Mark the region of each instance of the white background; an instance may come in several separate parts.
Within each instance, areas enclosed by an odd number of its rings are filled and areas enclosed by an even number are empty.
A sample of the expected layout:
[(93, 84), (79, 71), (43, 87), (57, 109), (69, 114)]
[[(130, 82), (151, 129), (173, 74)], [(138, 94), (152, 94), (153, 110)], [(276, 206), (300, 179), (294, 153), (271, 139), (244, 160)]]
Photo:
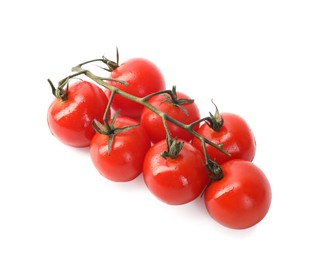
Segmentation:
[[(0, 259), (78, 259), (210, 259), (285, 259), (290, 256), (294, 259), (315, 259), (315, 201), (316, 197), (315, 180), (315, 108), (313, 91), (316, 81), (316, 12), (315, 1), (269, 1), (119, 1), (50, 1), (20, 1), (2, 2), (0, 10), (1, 127), (0, 200)], [(265, 219), (253, 228), (239, 231), (225, 228), (214, 222), (208, 215), (201, 200), (182, 206), (168, 206), (154, 198), (145, 187), (141, 177), (129, 183), (114, 183), (105, 179), (94, 169), (87, 149), (75, 149), (62, 145), (50, 134), (46, 121), (47, 108), (53, 99), (47, 80), (51, 78), (55, 83), (69, 74), (71, 68), (81, 62), (104, 55), (114, 59), (116, 46), (119, 46), (121, 62), (134, 57), (143, 57), (151, 60), (163, 71), (169, 89), (173, 85), (196, 100), (204, 117), (213, 109), (211, 102), (212, 97), (221, 111), (237, 113), (246, 119), (254, 132), (257, 142), (257, 154), (253, 162), (264, 171), (271, 183), (273, 198), (270, 210)]]

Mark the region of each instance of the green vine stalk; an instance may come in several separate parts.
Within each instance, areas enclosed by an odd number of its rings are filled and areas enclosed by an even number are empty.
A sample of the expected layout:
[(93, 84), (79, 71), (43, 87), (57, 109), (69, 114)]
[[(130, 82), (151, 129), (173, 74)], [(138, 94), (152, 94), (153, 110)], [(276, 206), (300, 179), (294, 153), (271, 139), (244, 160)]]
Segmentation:
[[(101, 62), (107, 66), (104, 70), (110, 71), (118, 65), (118, 54), (117, 56), (117, 62), (110, 61), (104, 57), (84, 62), (72, 68), (73, 74), (59, 81), (57, 89), (53, 86), (52, 82), (48, 79), (50, 85), (55, 96), (63, 100), (67, 97), (67, 93), (69, 80), (80, 75), (84, 75), (99, 85), (111, 91), (110, 101), (111, 101), (115, 95), (119, 95), (143, 106), (147, 108), (161, 117), (166, 131), (167, 139), (167, 143), (173, 144), (174, 147), (183, 147), (180, 145), (175, 145), (167, 126), (167, 121), (168, 121), (189, 132), (193, 136), (197, 138), (201, 141), (204, 153), (205, 161), (205, 165), (208, 170), (211, 180), (220, 180), (223, 176), (220, 166), (214, 161), (210, 159), (206, 151), (206, 144), (211, 145), (226, 155), (231, 156), (228, 152), (223, 149), (222, 145), (213, 143), (213, 142), (202, 136), (193, 129), (194, 126), (202, 122), (206, 122), (211, 127), (213, 120), (211, 113), (209, 117), (205, 117), (189, 124), (185, 124), (168, 115), (149, 103), (148, 100), (155, 95), (164, 94), (168, 94), (172, 100), (174, 97), (174, 90), (165, 90), (142, 97), (135, 96), (115, 87), (107, 82), (108, 80), (117, 81), (127, 86), (127, 83), (123, 81), (102, 77), (96, 75), (89, 70), (83, 68), (83, 66), (90, 63)], [(107, 112), (110, 107), (111, 102), (110, 102), (104, 116), (104, 121), (107, 122)], [(94, 122), (94, 125), (100, 126), (99, 124)]]

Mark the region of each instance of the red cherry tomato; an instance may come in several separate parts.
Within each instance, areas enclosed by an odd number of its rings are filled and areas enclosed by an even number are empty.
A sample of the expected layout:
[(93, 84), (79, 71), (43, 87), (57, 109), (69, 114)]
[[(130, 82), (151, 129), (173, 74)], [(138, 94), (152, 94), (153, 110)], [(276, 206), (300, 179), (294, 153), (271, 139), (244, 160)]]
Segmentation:
[[(129, 181), (137, 177), (142, 171), (144, 157), (150, 147), (150, 142), (146, 133), (142, 127), (139, 125), (131, 129), (115, 134), (110, 150), (110, 155), (108, 152), (109, 136), (107, 135), (96, 133), (91, 142), (90, 149), (90, 156), (95, 166), (101, 175), (110, 180), (118, 182), (124, 182)], [(121, 128), (137, 124), (137, 121), (124, 117), (118, 117), (114, 124), (115, 128)]]
[(143, 174), (144, 180), (149, 190), (159, 199), (167, 204), (176, 205), (188, 203), (198, 197), (206, 186), (209, 180), (205, 166), (203, 157), (201, 153), (189, 143), (185, 142), (182, 149), (176, 158), (167, 157), (166, 159), (161, 156), (161, 153), (167, 150), (166, 141), (160, 141), (152, 146), (145, 157), (144, 163)]
[(91, 140), (95, 133), (91, 123), (93, 119), (102, 120), (108, 101), (108, 100), (103, 90), (94, 84), (86, 81), (79, 81), (69, 86), (68, 90), (67, 99), (63, 101), (57, 98), (53, 101), (48, 110), (47, 119), (49, 127), (53, 135), (63, 143), (70, 146), (77, 147), (85, 147), (89, 146)]
[[(199, 119), (200, 117), (199, 109), (195, 103), (191, 103), (181, 104), (182, 108), (173, 104), (169, 102), (163, 102), (167, 99), (165, 95), (156, 95), (149, 99), (148, 102), (166, 114), (175, 119), (185, 124), (189, 124)], [(141, 117), (141, 123), (144, 127), (150, 138), (153, 143), (166, 139), (166, 132), (161, 117), (150, 110), (148, 108), (144, 107)], [(192, 134), (180, 127), (168, 121), (167, 124), (169, 130), (172, 137), (177, 137), (182, 140), (189, 141), (193, 138)], [(178, 99), (190, 99), (188, 96), (180, 92), (177, 92)], [(200, 128), (198, 124), (193, 127), (194, 131)]]
[[(197, 132), (204, 137), (217, 144), (223, 144), (223, 149), (227, 151), (231, 156), (226, 155), (217, 149), (212, 146), (207, 144), (206, 147), (207, 152), (210, 158), (220, 164), (233, 159), (241, 159), (249, 161), (252, 161), (255, 155), (256, 148), (256, 144), (254, 136), (251, 130), (245, 120), (239, 116), (235, 114), (229, 113), (222, 113), (220, 114), (224, 121), (224, 123), (218, 132), (216, 132), (213, 130), (205, 123), (201, 125)], [(193, 138), (192, 143), (194, 146), (202, 152), (203, 150), (201, 143), (197, 138)]]
[[(148, 60), (141, 58), (135, 58), (127, 61), (116, 68), (110, 73), (110, 78), (122, 80), (128, 83), (128, 86), (126, 86), (121, 83), (113, 81), (108, 82), (115, 87), (135, 96), (139, 97), (143, 97), (155, 92), (157, 92), (165, 89), (165, 81), (163, 76), (161, 72), (157, 66)], [(113, 100), (112, 107), (115, 111), (120, 110), (120, 115), (134, 118), (139, 120), (143, 107), (143, 106), (116, 94)]]
[(227, 162), (221, 165), (224, 177), (220, 180), (213, 183), (207, 188), (204, 197), (206, 208), (212, 218), (224, 226), (235, 229), (244, 229), (253, 226), (262, 220), (266, 215), (270, 206), (272, 196), (269, 182), (264, 173), (256, 166), (252, 162), (236, 159)]

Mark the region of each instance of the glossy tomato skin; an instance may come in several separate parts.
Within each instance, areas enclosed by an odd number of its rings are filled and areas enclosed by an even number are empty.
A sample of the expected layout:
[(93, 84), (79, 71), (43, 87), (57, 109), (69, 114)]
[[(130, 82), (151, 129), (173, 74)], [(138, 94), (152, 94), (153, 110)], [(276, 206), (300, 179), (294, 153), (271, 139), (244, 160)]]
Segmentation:
[(164, 159), (161, 155), (162, 152), (167, 150), (166, 141), (160, 141), (152, 146), (145, 158), (144, 163), (143, 174), (144, 180), (149, 190), (160, 200), (171, 205), (178, 205), (187, 203), (198, 197), (206, 186), (209, 180), (201, 153), (190, 144), (185, 142), (180, 154), (175, 158), (168, 158)]
[[(256, 142), (253, 133), (247, 123), (243, 118), (238, 115), (230, 113), (222, 113), (220, 114), (224, 121), (224, 123), (220, 130), (217, 133), (213, 130), (205, 123), (201, 125), (197, 132), (209, 140), (217, 144), (223, 144), (223, 149), (227, 151), (231, 156), (226, 155), (217, 149), (210, 145), (206, 145), (207, 152), (211, 159), (215, 161), (219, 164), (221, 164), (229, 160), (236, 159), (241, 159), (249, 161), (252, 161), (255, 155), (256, 149)], [(203, 150), (200, 140), (196, 138), (193, 138), (192, 143), (194, 146), (202, 152)]]
[[(109, 83), (119, 89), (138, 97), (143, 97), (154, 92), (157, 92), (165, 89), (165, 81), (163, 75), (157, 66), (149, 60), (141, 58), (135, 58), (128, 60), (122, 64), (111, 72), (110, 78), (122, 80), (128, 83), (128, 86), (124, 86), (123, 84), (113, 81), (109, 81)], [(123, 116), (131, 117), (135, 119), (139, 119), (143, 108), (143, 106), (130, 100), (118, 95), (115, 95), (112, 105), (112, 108), (116, 111), (120, 109), (120, 115)], [(106, 94), (109, 95), (109, 92)]]
[[(149, 103), (171, 117), (185, 124), (189, 124), (199, 119), (200, 115), (199, 109), (195, 103), (186, 104), (182, 104), (183, 108), (187, 111), (187, 114), (180, 108), (169, 102), (164, 102), (166, 98), (164, 95), (158, 95), (149, 99)], [(148, 108), (144, 107), (141, 117), (141, 122), (153, 143), (166, 139), (166, 132), (161, 117), (150, 110)], [(172, 137), (177, 137), (183, 140), (188, 141), (192, 140), (193, 136), (187, 131), (172, 123), (168, 121), (167, 124), (169, 130)], [(178, 99), (190, 99), (188, 96), (180, 92), (177, 92)], [(193, 127), (194, 131), (200, 128), (198, 124)]]
[(67, 100), (63, 101), (56, 98), (51, 104), (48, 110), (47, 117), (48, 125), (52, 134), (64, 144), (75, 147), (85, 147), (89, 146), (91, 140), (95, 133), (92, 124), (92, 119), (102, 120), (106, 107), (108, 103), (108, 99), (103, 90), (93, 83), (85, 81), (79, 81), (69, 86)]
[[(142, 127), (139, 125), (133, 128), (115, 135), (110, 152), (110, 156), (108, 153), (108, 146), (109, 136), (97, 133), (96, 133), (91, 142), (90, 149), (90, 156), (96, 168), (102, 176), (112, 181), (119, 182), (125, 182), (135, 179), (142, 171), (144, 158), (150, 147), (150, 142), (146, 133)], [(136, 120), (124, 117), (118, 117), (115, 122), (115, 127), (120, 128), (138, 124)]]
[(212, 218), (224, 226), (234, 229), (245, 229), (254, 226), (266, 216), (270, 206), (272, 197), (271, 188), (268, 180), (262, 170), (260, 169), (251, 162), (242, 160), (235, 159), (227, 162), (221, 165), (224, 177), (220, 180), (213, 183), (207, 188), (204, 197), (205, 204), (208, 212)]

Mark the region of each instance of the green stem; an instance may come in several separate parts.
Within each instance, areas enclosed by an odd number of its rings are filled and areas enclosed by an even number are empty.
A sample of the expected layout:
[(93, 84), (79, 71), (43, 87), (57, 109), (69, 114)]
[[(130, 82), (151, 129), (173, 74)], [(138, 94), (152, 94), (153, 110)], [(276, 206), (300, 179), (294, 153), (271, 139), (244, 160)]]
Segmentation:
[(167, 140), (173, 139), (172, 138), (172, 136), (171, 136), (167, 123), (166, 117), (165, 113), (162, 117), (162, 121), (165, 129), (166, 135)]
[[(148, 102), (147, 103), (147, 99), (153, 95), (149, 95), (143, 98), (135, 96), (113, 86), (104, 81), (99, 77), (91, 72), (92, 71), (82, 69), (81, 64), (78, 65), (71, 70), (80, 74), (84, 74), (91, 79), (100, 85), (106, 88), (112, 92), (115, 91), (115, 93), (123, 97), (133, 101), (147, 108), (162, 118), (184, 129), (197, 138), (202, 142), (204, 142), (214, 147), (225, 154), (229, 156), (229, 153), (223, 149), (221, 145), (216, 144), (202, 136), (193, 130), (192, 126), (198, 122), (194, 122), (191, 124), (185, 124), (171, 117), (160, 110)], [(169, 93), (170, 91), (163, 91), (163, 93)], [(87, 63), (82, 63), (85, 64)]]
[(103, 122), (105, 123), (106, 127), (110, 128), (108, 114), (109, 116), (109, 112), (111, 108), (112, 103), (114, 96), (116, 93), (116, 91), (112, 91), (109, 99), (108, 102), (103, 118)]
[(171, 95), (171, 90), (163, 90), (158, 92), (152, 93), (144, 97), (142, 97), (142, 102), (144, 102), (148, 101), (151, 97), (162, 94), (169, 94), (171, 97), (172, 93)]
[(94, 62), (99, 62), (97, 61), (104, 62), (104, 59), (100, 58), (96, 59), (93, 59), (82, 63), (77, 66), (83, 67), (81, 66)]
[(208, 172), (209, 176), (212, 181), (216, 181), (222, 179), (223, 177), (223, 173), (218, 163), (216, 163), (216, 161), (211, 160), (208, 154), (206, 149), (206, 145), (205, 141), (201, 141), (202, 143), (203, 151), (205, 159), (205, 166)]

